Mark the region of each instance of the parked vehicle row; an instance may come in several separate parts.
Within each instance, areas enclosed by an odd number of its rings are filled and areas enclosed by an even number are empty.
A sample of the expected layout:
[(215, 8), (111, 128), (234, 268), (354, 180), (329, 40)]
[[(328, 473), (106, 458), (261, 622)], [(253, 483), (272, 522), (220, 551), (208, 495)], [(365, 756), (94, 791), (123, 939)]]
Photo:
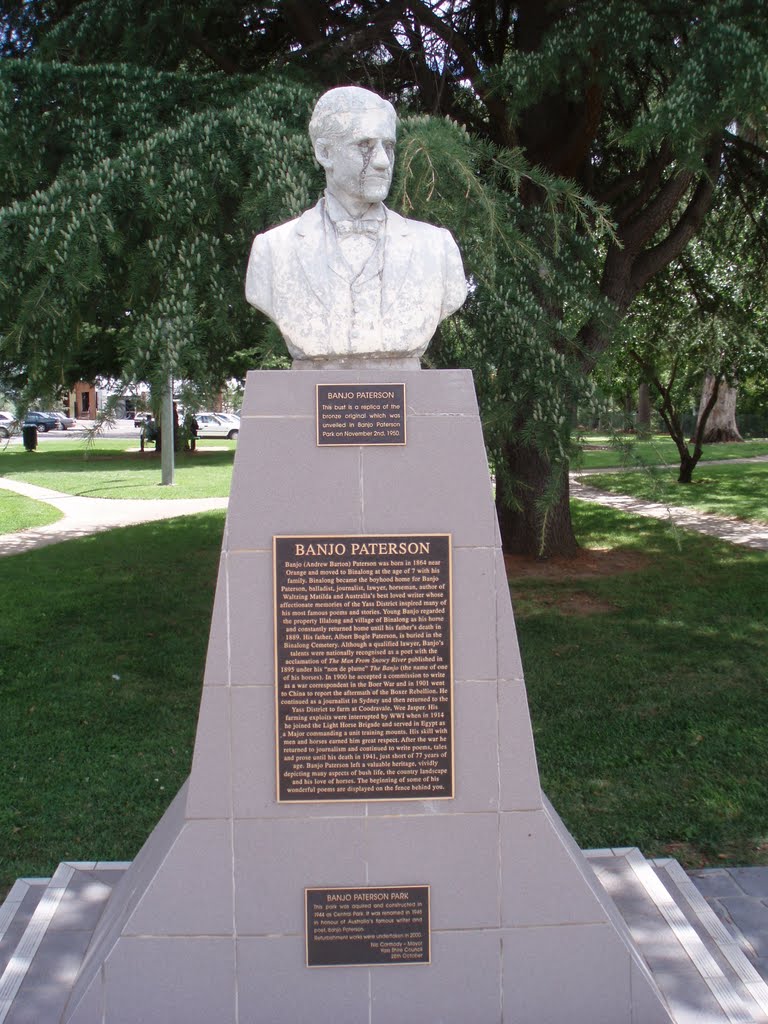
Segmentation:
[[(0, 439), (7, 438), (14, 434), (19, 435), (23, 427), (35, 426), (39, 433), (74, 428), (78, 425), (76, 420), (58, 412), (32, 410), (28, 412), (21, 423), (12, 413), (0, 410)], [(197, 425), (197, 438), (222, 438), (232, 440), (238, 437), (240, 426), (240, 417), (232, 413), (215, 413), (207, 411), (202, 411), (194, 414)], [(133, 422), (136, 428), (143, 428), (152, 418), (152, 413), (140, 412), (135, 415)]]
[[(197, 426), (196, 438), (221, 438), (233, 440), (238, 437), (240, 425), (240, 417), (231, 413), (214, 413), (206, 411), (193, 413)], [(134, 418), (134, 426), (138, 428), (145, 428), (153, 419), (152, 413), (140, 412)], [(186, 424), (187, 416), (181, 411), (179, 417), (180, 422)]]
[(58, 412), (38, 411), (28, 411), (21, 423), (9, 412), (0, 412), (0, 438), (6, 438), (26, 427), (35, 426), (40, 433), (56, 430), (66, 430), (77, 426), (77, 420)]

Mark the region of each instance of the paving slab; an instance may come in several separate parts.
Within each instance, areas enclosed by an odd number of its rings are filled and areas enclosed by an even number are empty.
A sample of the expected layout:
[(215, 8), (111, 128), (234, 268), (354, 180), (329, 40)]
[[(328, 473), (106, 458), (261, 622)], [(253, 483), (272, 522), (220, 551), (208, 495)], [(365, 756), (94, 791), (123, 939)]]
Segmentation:
[(709, 902), (723, 896), (743, 895), (743, 891), (738, 885), (728, 870), (724, 869), (706, 869), (691, 871), (690, 876), (697, 888)]
[(740, 868), (728, 868), (728, 874), (744, 894), (768, 901), (768, 867), (764, 867)]
[(763, 959), (768, 958), (768, 931), (766, 931), (766, 922), (768, 918), (768, 903), (745, 896), (720, 899), (720, 903), (727, 911), (730, 919), (745, 937), (754, 950), (757, 958)]

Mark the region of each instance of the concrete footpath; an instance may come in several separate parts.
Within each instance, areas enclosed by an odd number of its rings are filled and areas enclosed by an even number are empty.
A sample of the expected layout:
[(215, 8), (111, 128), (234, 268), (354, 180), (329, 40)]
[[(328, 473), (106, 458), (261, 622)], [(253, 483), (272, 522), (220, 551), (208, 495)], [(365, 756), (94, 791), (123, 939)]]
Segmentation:
[(63, 513), (63, 518), (54, 523), (21, 531), (17, 533), (0, 535), (0, 556), (9, 555), (119, 527), (189, 515), (227, 507), (228, 498), (174, 499), (112, 499), (75, 496), (0, 476), (0, 488), (52, 505)]
[[(611, 493), (589, 486), (586, 480), (591, 476), (602, 474), (626, 472), (626, 468), (612, 468), (578, 470), (570, 475), (570, 493), (572, 498), (611, 507), (624, 512), (667, 521), (681, 528), (705, 534), (727, 542), (760, 550), (768, 550), (768, 523), (756, 521), (746, 521), (704, 512), (691, 507), (669, 505), (651, 502), (625, 495)], [(700, 464), (700, 469), (714, 465), (761, 463), (768, 462), (768, 455), (725, 460), (714, 460)]]
[(624, 495), (608, 493), (589, 486), (577, 477), (572, 477), (570, 483), (571, 498), (614, 508), (621, 511), (670, 522), (681, 528), (701, 533), (735, 544), (768, 551), (768, 523), (741, 520), (701, 512), (689, 507), (679, 507), (650, 502)]
[[(0, 557), (113, 528), (227, 508), (227, 498), (193, 499), (113, 499), (73, 496), (38, 486), (0, 477), (0, 487), (52, 505), (64, 513), (64, 517), (56, 523), (27, 529), (15, 534), (0, 535)], [(591, 475), (622, 470), (601, 469), (576, 471), (570, 478), (571, 498), (615, 508), (621, 511), (670, 522), (681, 528), (696, 531), (728, 542), (761, 550), (768, 550), (768, 523), (752, 522), (705, 513), (689, 507), (678, 507), (646, 501), (629, 496), (609, 493), (590, 486), (585, 481)], [(731, 462), (766, 462), (768, 456), (751, 459), (723, 460), (720, 464)]]

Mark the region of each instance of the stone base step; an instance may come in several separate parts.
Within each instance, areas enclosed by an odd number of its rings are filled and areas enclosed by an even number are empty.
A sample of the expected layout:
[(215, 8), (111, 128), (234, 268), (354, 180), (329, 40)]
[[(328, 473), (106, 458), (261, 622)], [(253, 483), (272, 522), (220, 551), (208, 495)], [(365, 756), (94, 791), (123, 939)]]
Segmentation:
[(676, 1024), (768, 1024), (768, 988), (738, 947), (738, 942), (723, 927), (678, 864), (670, 861), (649, 862), (637, 849), (587, 851), (587, 856), (600, 882), (613, 899), (669, 1006)]
[(53, 1024), (59, 1020), (93, 933), (114, 885), (128, 865), (124, 862), (63, 862), (50, 879), (23, 879), (16, 882), (0, 910), (0, 1024)]
[[(617, 906), (667, 1002), (676, 1024), (768, 1024), (768, 986), (748, 958), (749, 946), (737, 930), (724, 925), (676, 860), (647, 861), (636, 848), (611, 850), (590, 850), (585, 854), (596, 875)], [(0, 1024), (57, 1024), (97, 923), (115, 885), (129, 864), (125, 862), (63, 862), (51, 879), (20, 879), (0, 908)]]
[(17, 880), (0, 908), (0, 977), (2, 977), (10, 959), (22, 937), (32, 915), (51, 880), (50, 878), (23, 878)]

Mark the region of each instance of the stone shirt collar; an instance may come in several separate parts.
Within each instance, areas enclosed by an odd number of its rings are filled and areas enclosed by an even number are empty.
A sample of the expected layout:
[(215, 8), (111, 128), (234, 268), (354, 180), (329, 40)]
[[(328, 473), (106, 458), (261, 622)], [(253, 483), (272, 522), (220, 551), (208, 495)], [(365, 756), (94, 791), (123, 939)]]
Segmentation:
[(341, 204), (335, 197), (326, 190), (324, 194), (324, 212), (327, 219), (333, 226), (338, 221), (363, 220), (374, 221), (382, 225), (386, 218), (386, 212), (383, 203), (372, 204), (359, 218), (354, 218)]

